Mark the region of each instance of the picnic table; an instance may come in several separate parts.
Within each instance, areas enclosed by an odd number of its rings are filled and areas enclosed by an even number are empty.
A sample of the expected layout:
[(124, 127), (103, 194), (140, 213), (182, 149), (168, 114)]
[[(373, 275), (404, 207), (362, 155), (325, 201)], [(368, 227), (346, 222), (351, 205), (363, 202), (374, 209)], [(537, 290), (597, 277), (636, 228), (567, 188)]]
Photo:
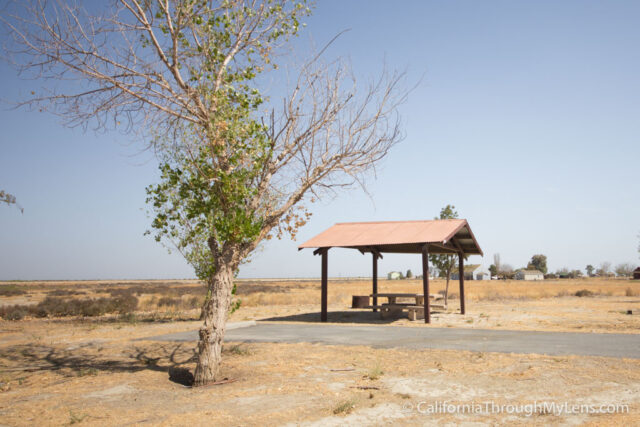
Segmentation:
[[(370, 297), (379, 298), (386, 298), (388, 302), (380, 305), (376, 305), (369, 307), (375, 309), (380, 309), (382, 319), (401, 314), (405, 310), (407, 310), (409, 319), (412, 320), (416, 320), (419, 318), (424, 318), (424, 294), (412, 293), (377, 293), (375, 294), (370, 294)], [(429, 297), (435, 301), (443, 299), (443, 296), (439, 294), (429, 294)], [(431, 303), (430, 307), (446, 308), (446, 304), (435, 304)], [(413, 302), (398, 302), (399, 298), (404, 299), (413, 299)]]

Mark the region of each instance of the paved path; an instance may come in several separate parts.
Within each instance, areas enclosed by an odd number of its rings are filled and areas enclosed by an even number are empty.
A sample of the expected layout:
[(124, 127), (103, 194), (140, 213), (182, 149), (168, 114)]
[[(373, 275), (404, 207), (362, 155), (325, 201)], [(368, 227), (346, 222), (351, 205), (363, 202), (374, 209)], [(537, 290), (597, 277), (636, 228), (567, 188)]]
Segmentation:
[[(583, 355), (634, 358), (640, 358), (640, 334), (606, 334), (495, 330), (422, 327), (361, 326), (309, 323), (258, 323), (257, 325), (234, 329), (227, 332), (225, 340), (230, 341), (259, 342), (305, 342), (338, 345), (365, 345), (382, 348), (449, 349), (489, 352), (520, 353), (526, 354), (533, 353), (555, 355)], [(197, 332), (185, 332), (152, 337), (147, 339), (162, 341), (197, 341)]]

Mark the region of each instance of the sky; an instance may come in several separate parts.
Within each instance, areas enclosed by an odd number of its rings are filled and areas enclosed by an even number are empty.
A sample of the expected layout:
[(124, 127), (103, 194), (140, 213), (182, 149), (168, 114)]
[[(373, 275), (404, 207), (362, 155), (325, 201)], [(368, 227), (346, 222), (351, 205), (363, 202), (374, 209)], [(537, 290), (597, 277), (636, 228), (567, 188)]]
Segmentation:
[[(615, 1), (319, 1), (301, 36), (293, 43), (294, 56), (304, 56), (311, 46), (322, 45), (347, 29), (325, 53), (326, 58), (345, 56), (362, 82), (379, 74), (382, 68), (406, 70), (408, 86), (417, 85), (400, 109), (405, 139), (390, 152), (368, 184), (369, 195), (356, 188), (313, 204), (311, 221), (298, 232), (297, 240), (269, 241), (240, 270), (239, 277), (320, 277), (320, 260), (308, 250), (298, 251), (296, 246), (337, 222), (432, 219), (444, 205), (454, 204), (461, 217), (467, 219), (485, 255), (471, 257), (468, 262), (490, 265), (496, 252), (512, 267), (524, 267), (533, 254), (546, 254), (550, 270), (627, 262), (639, 264), (640, 202), (637, 185), (640, 133), (640, 2)], [(0, 104), (0, 187), (16, 196), (25, 213), (13, 207), (0, 205), (0, 280), (194, 278), (194, 273), (182, 258), (143, 234), (151, 224), (145, 208), (145, 187), (159, 179), (154, 155), (141, 149), (145, 143), (119, 133), (101, 133), (64, 128), (56, 116), (14, 108), (7, 101)], [(329, 276), (370, 276), (371, 258), (354, 251), (335, 249), (329, 252)], [(0, 66), (0, 98), (14, 101), (44, 82), (20, 80), (12, 68), (3, 62)], [(381, 274), (396, 270), (419, 272), (419, 255), (387, 255), (378, 265)]]

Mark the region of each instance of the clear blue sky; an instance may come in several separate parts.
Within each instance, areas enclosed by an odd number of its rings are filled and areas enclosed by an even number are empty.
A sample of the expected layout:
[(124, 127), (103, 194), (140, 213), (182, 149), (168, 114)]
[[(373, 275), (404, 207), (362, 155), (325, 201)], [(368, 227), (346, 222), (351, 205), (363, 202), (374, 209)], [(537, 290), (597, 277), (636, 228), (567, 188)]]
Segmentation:
[[(318, 4), (304, 34), (296, 42), (296, 51), (303, 56), (311, 40), (320, 45), (344, 29), (352, 29), (338, 40), (327, 54), (349, 56), (358, 76), (374, 76), (385, 61), (389, 68), (408, 69), (410, 82), (422, 81), (401, 110), (407, 138), (392, 151), (369, 186), (371, 198), (355, 190), (315, 205), (310, 223), (297, 235), (300, 243), (338, 221), (432, 219), (446, 203), (455, 204), (461, 216), (468, 219), (486, 256), (470, 260), (488, 266), (497, 251), (504, 262), (519, 268), (535, 253), (547, 254), (550, 268), (584, 268), (586, 264), (638, 262), (637, 236), (640, 231), (640, 201), (637, 176), (640, 142), (640, 2), (605, 1), (412, 1), (322, 1)], [(5, 103), (0, 111), (0, 187), (16, 195), (25, 212), (0, 205), (0, 279), (180, 278), (194, 275), (178, 254), (169, 254), (151, 238), (142, 236), (150, 223), (144, 212), (145, 186), (157, 180), (155, 159), (148, 153), (138, 154), (140, 145), (120, 133), (98, 134), (63, 128), (53, 115), (9, 109)], [(240, 277), (318, 277), (320, 261), (308, 251), (297, 252), (295, 242), (286, 240), (267, 243), (241, 271)], [(330, 276), (369, 276), (370, 258), (341, 249), (330, 252)], [(0, 66), (1, 97), (14, 100), (42, 82), (21, 81), (6, 64)], [(381, 273), (397, 269), (419, 271), (419, 259), (416, 255), (386, 256), (380, 266)]]

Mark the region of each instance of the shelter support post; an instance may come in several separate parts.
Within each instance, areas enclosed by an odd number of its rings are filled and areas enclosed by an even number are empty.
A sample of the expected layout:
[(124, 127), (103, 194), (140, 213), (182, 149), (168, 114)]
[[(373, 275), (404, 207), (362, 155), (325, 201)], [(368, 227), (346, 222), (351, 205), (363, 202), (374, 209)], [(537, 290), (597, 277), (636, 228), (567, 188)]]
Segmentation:
[(374, 295), (372, 301), (373, 308), (373, 312), (377, 312), (379, 309), (375, 308), (378, 304), (377, 296), (375, 296), (378, 292), (378, 280), (377, 282), (378, 276), (378, 253), (372, 252), (373, 265), (372, 278), (372, 294)]
[(464, 283), (464, 254), (461, 252), (458, 257), (459, 257), (459, 274), (460, 302), (460, 306), (461, 314), (465, 315), (465, 306)]
[(321, 253), (321, 322), (327, 322), (327, 302), (328, 280), (328, 249), (324, 249)]
[(429, 285), (429, 274), (428, 251), (428, 247), (426, 244), (422, 249), (422, 259), (423, 281), (424, 307), (424, 320), (426, 324), (430, 323), (430, 308)]

